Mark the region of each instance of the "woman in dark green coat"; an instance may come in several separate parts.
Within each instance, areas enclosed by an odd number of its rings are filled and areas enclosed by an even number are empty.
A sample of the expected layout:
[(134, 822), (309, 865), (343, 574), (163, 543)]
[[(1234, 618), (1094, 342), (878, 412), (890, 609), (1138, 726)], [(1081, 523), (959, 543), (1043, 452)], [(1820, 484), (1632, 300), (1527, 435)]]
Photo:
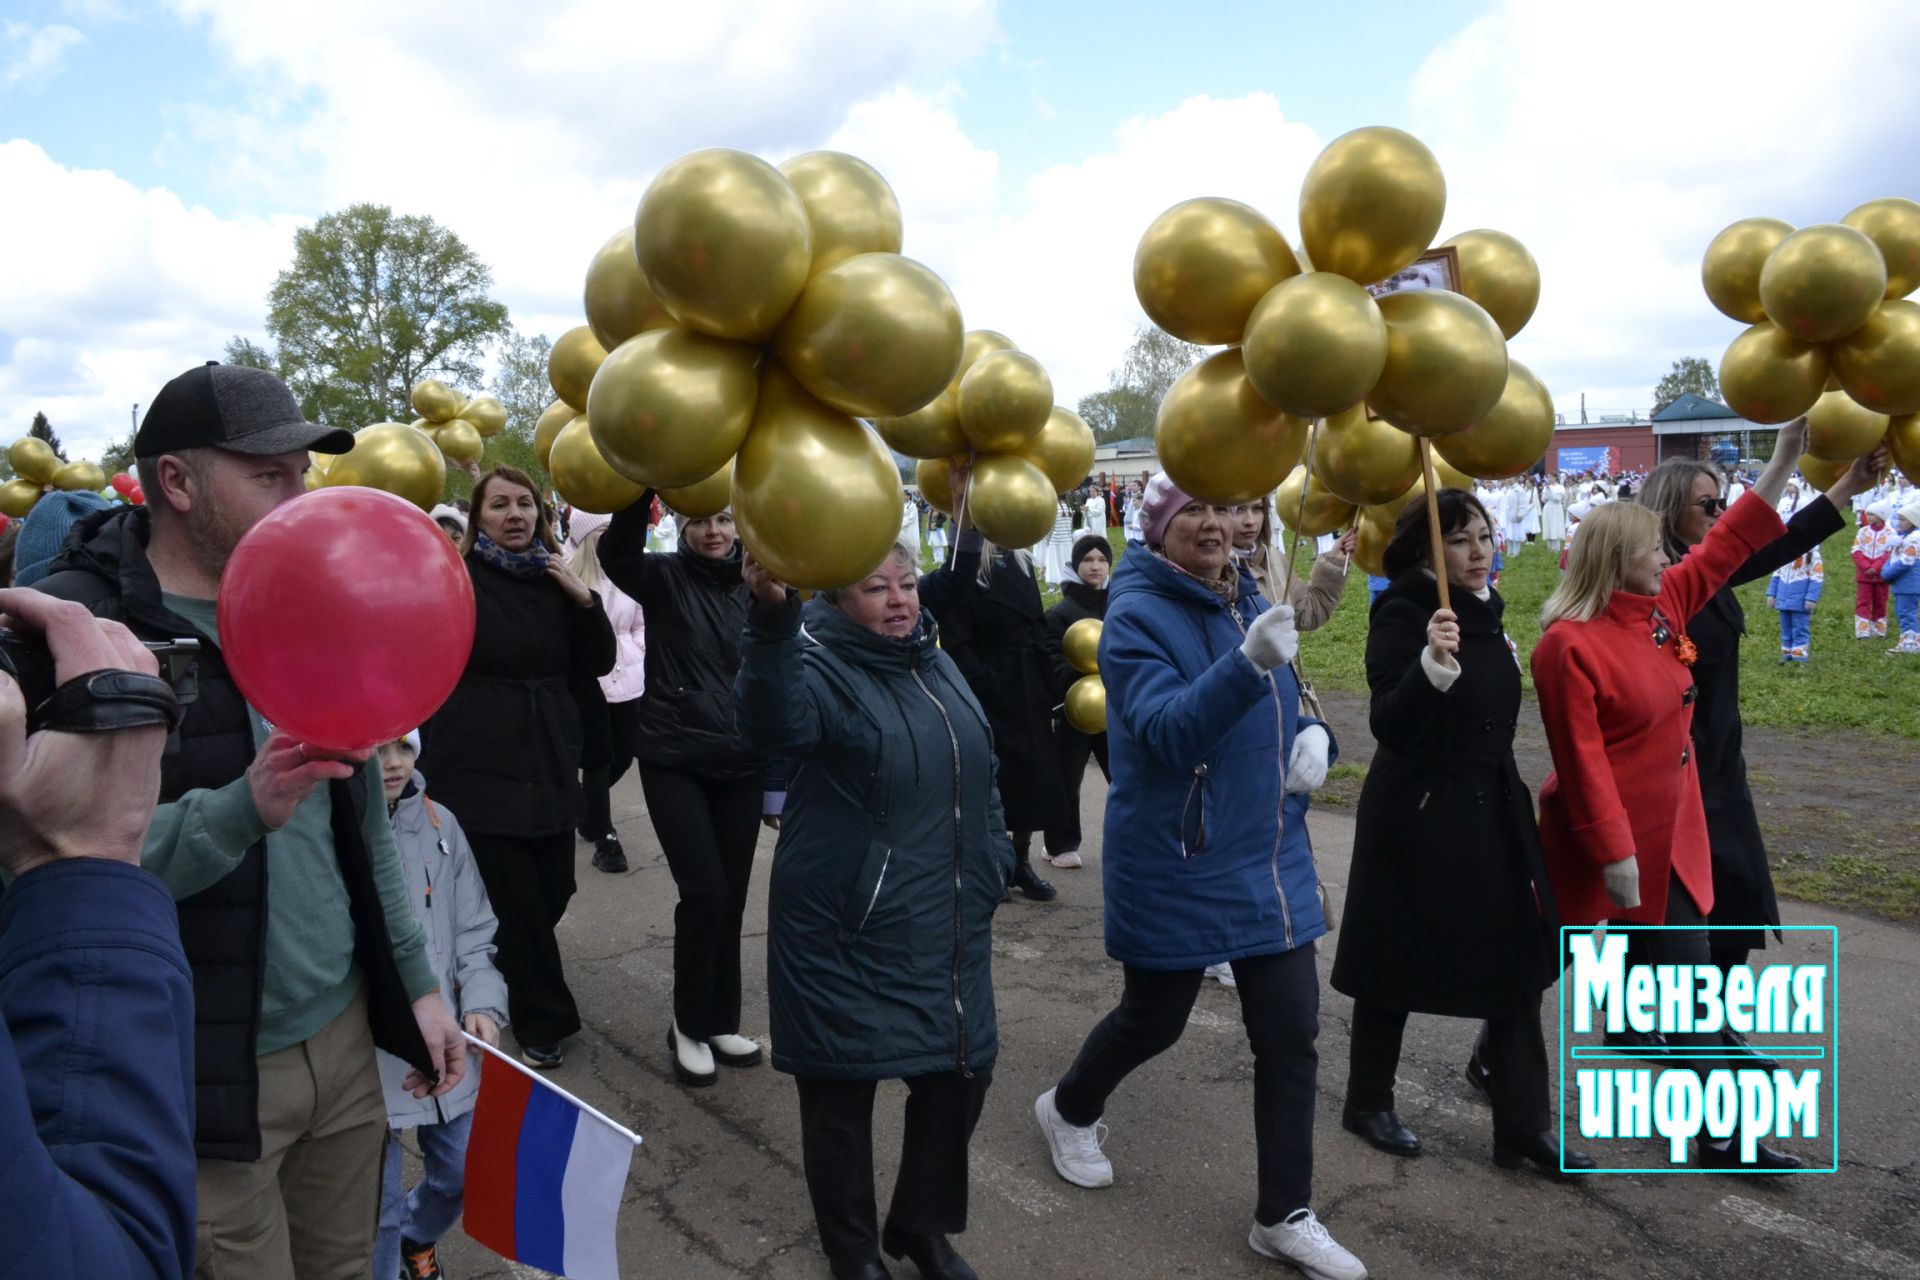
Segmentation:
[[(807, 1182), (824, 1249), (837, 1279), (877, 1280), (888, 1275), (878, 1253), (909, 1256), (927, 1278), (966, 1280), (975, 1274), (945, 1238), (965, 1229), (968, 1145), (998, 1052), (990, 962), (991, 922), (1014, 860), (994, 780), (994, 758), (986, 720), (955, 664), (937, 647), (935, 623), (920, 607), (914, 555), (898, 545), (869, 577), (806, 605), (748, 557), (743, 574), (753, 593), (735, 691), (739, 727), (755, 748), (790, 761), (791, 772), (769, 884), (769, 993), (774, 1067), (797, 1077)], [(871, 1128), (876, 1083), (901, 1078), (909, 1088), (899, 1172), (884, 1231), (876, 1230)]]

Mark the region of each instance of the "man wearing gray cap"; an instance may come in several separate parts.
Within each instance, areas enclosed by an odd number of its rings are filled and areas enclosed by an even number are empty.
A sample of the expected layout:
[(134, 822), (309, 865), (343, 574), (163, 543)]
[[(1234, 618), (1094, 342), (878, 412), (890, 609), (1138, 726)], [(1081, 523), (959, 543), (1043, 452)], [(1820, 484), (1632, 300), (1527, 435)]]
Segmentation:
[(146, 506), (103, 511), (78, 523), (39, 589), (123, 622), (144, 640), (198, 639), (184, 720), (167, 749), (158, 808), (141, 859), (175, 897), (195, 995), (198, 1275), (310, 1280), (369, 1274), (386, 1126), (375, 1044), (414, 1064), (416, 1096), (446, 1092), (465, 1071), (462, 1039), (437, 989), (386, 820), (377, 762), (322, 756), (262, 720), (236, 688), (218, 650), (217, 601), (221, 572), (239, 539), (271, 510), (303, 493), (309, 449), (341, 454), (354, 447), (351, 433), (306, 422), (287, 386), (266, 371), (211, 363), (172, 379), (153, 400), (134, 441)]

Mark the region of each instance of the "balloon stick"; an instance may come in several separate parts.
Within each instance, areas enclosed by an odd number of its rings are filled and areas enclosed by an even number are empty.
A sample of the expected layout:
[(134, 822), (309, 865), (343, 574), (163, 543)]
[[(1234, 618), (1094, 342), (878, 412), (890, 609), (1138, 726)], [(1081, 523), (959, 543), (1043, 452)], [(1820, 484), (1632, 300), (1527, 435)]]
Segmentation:
[(1289, 603), (1295, 574), (1295, 560), (1299, 538), (1299, 526), (1303, 523), (1308, 484), (1310, 480), (1316, 438), (1321, 419), (1314, 419), (1310, 425), (1307, 444), (1302, 465), (1307, 469), (1307, 480), (1303, 482), (1295, 520), (1289, 528), (1289, 538), (1285, 560), (1282, 599), (1269, 603), (1276, 604)]
[(1439, 604), (1442, 609), (1451, 609), (1443, 539), (1437, 503), (1437, 482), (1429, 437), (1420, 436), (1419, 449), (1425, 480), (1425, 493), (1431, 545), (1431, 560), (1438, 588)]

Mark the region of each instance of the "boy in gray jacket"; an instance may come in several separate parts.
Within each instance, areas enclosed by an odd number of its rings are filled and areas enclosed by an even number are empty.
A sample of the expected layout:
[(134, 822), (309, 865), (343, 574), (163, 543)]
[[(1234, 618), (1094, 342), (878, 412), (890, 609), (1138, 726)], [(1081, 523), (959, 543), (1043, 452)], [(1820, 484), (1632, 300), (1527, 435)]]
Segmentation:
[[(454, 815), (426, 798), (424, 777), (413, 768), (420, 744), (417, 732), (379, 748), (384, 788), (409, 899), (427, 935), (427, 949), (441, 992), (467, 1032), (497, 1047), (507, 1004), (506, 984), (492, 962), (496, 919), (467, 840)], [(378, 1058), (390, 1124), (372, 1280), (440, 1280), (435, 1245), (461, 1213), (466, 1148), (478, 1089), (479, 1070), (471, 1068), (456, 1088), (440, 1098), (415, 1099), (400, 1085), (409, 1068), (383, 1051)], [(403, 1187), (399, 1130), (413, 1128), (425, 1167), (424, 1179), (409, 1191)]]

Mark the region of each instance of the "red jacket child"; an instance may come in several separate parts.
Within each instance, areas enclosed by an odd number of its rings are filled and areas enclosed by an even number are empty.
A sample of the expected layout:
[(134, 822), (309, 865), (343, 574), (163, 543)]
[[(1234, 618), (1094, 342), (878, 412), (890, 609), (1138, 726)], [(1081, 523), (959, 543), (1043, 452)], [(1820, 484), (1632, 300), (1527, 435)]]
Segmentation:
[[(1750, 492), (1739, 499), (1699, 545), (1662, 574), (1657, 597), (1615, 589), (1603, 612), (1588, 621), (1558, 620), (1548, 627), (1533, 653), (1531, 664), (1555, 770), (1540, 788), (1540, 834), (1552, 889), (1564, 925), (1585, 926), (1607, 919), (1663, 924), (1671, 870), (1705, 916), (1712, 908), (1713, 890), (1708, 835), (1690, 736), (1695, 697), (1685, 625), (1755, 551), (1781, 534), (1784, 526), (1768, 502)], [(1629, 909), (1614, 907), (1603, 886), (1602, 867), (1628, 857), (1638, 857), (1640, 906)]]

